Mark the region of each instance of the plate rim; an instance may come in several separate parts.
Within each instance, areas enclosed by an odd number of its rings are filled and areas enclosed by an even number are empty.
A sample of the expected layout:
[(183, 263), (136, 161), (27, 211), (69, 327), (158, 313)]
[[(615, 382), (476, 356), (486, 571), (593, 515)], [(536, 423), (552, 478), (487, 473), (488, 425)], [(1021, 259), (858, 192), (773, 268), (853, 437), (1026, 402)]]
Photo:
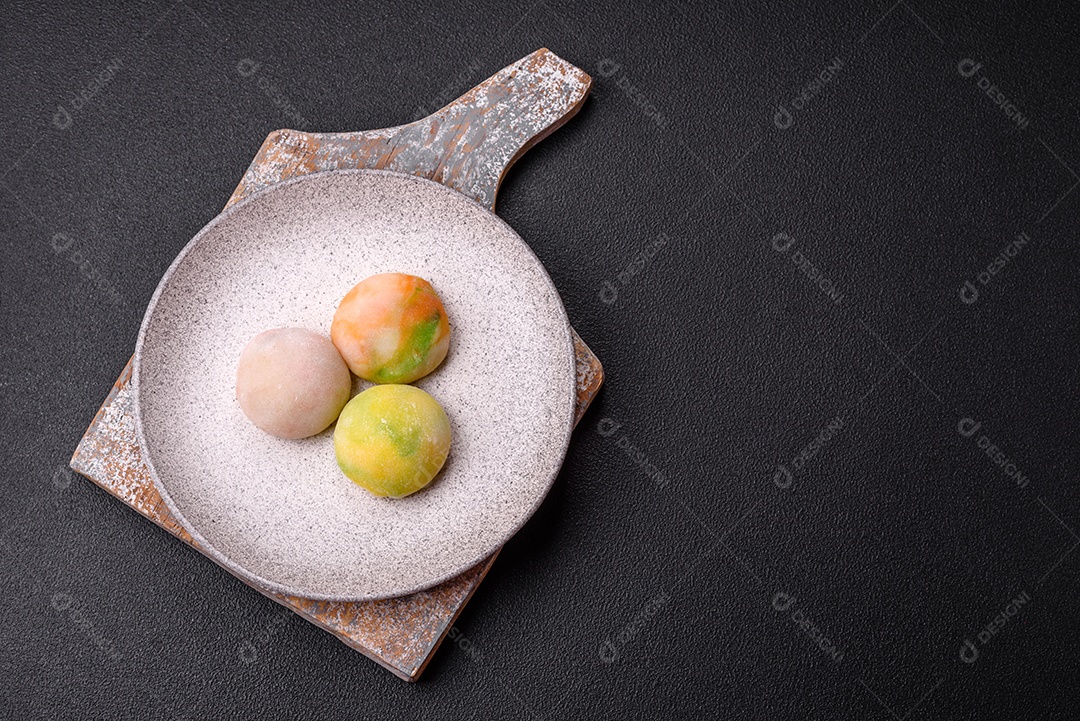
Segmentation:
[[(322, 170), (287, 179), (261, 189), (224, 209), (202, 227), (185, 245), (169, 265), (159, 281), (143, 314), (132, 359), (133, 418), (142, 458), (155, 488), (176, 520), (192, 538), (196, 545), (217, 563), (244, 581), (275, 593), (320, 601), (343, 602), (370, 601), (401, 597), (429, 589), (462, 574), (496, 553), (531, 519), (547, 497), (562, 468), (575, 424), (576, 392), (576, 371), (572, 329), (560, 294), (545, 266), (529, 245), (507, 222), (492, 210), (460, 192), (438, 182), (408, 173), (382, 169), (359, 168)], [(565, 345), (565, 362), (569, 367), (569, 383), (564, 398), (568, 421), (560, 437), (550, 439), (557, 446), (559, 461), (547, 475), (543, 491), (496, 545), (469, 562), (432, 580), (388, 592), (364, 594), (328, 594), (291, 586), (266, 579), (233, 560), (202, 535), (177, 507), (155, 468), (143, 427), (140, 377), (145, 338), (150, 320), (171, 277), (187, 256), (211, 230), (249, 204), (288, 187), (323, 178), (331, 175), (392, 176), (434, 188), (459, 202), (470, 204), (492, 218), (515, 238), (536, 263), (555, 301), (555, 309), (561, 320)]]

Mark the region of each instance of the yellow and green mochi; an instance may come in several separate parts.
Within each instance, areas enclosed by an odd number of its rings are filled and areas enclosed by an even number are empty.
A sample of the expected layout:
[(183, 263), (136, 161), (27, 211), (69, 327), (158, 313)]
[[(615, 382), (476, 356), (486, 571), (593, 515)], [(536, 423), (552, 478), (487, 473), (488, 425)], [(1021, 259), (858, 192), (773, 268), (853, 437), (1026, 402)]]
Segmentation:
[(343, 473), (355, 483), (377, 496), (400, 498), (420, 490), (432, 480), (442, 467), (448, 455), (451, 437), (449, 420), (439, 403), (423, 390), (409, 385), (387, 384), (372, 386), (356, 396), (346, 405), (338, 419), (334, 435), (334, 445), (337, 462)]

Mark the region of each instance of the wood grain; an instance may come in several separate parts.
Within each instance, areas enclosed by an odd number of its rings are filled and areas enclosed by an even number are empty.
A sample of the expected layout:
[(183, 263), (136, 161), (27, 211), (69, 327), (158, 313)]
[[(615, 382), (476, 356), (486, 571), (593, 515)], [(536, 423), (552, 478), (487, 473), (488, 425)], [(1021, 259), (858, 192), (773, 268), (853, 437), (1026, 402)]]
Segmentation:
[[(566, 122), (581, 106), (589, 92), (591, 77), (544, 48), (505, 68), (441, 110), (414, 123), (381, 130), (346, 133), (308, 133), (291, 130), (277, 130), (266, 139), (226, 206), (277, 182), (309, 173), (346, 168), (376, 168), (408, 173), (435, 180), (493, 209), (499, 185), (509, 167), (530, 147)], [(437, 647), (494, 562), (497, 553), (465, 573), (424, 592), (382, 601), (348, 603), (317, 601), (256, 589), (408, 681), (418, 679)], [(71, 467), (148, 519), (191, 546), (199, 548), (168, 511), (144, 465), (135, 430), (129, 361), (73, 454)], [(574, 331), (577, 378), (576, 421), (580, 421), (603, 381), (603, 369), (598, 359)]]

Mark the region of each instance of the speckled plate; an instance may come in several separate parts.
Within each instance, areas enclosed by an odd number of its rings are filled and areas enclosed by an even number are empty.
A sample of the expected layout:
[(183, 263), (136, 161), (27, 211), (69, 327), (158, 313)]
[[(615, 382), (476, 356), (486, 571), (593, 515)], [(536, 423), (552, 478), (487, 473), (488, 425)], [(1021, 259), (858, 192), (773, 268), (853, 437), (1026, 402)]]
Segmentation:
[[(496, 551), (524, 524), (545, 497), (562, 463), (571, 432), (575, 403), (574, 354), (568, 322), (560, 297), (540, 262), (516, 233), (496, 215), (449, 188), (424, 179), (384, 171), (356, 170), (312, 174), (263, 190), (222, 213), (194, 237), (166, 272), (144, 316), (133, 362), (136, 425), (147, 466), (169, 509), (208, 553), (241, 576), (271, 590), (313, 599), (366, 601), (420, 591), (461, 573)], [(331, 429), (313, 438), (287, 442), (261, 432), (245, 419), (234, 397), (235, 366), (245, 343), (259, 331), (294, 325), (327, 334), (336, 305), (350, 288), (368, 275), (390, 271), (414, 274), (430, 280), (444, 301), (452, 326), (451, 348), (442, 366), (416, 384), (440, 401), (452, 422), (453, 444), (444, 469), (427, 488), (402, 500), (375, 498), (348, 480), (335, 466)]]

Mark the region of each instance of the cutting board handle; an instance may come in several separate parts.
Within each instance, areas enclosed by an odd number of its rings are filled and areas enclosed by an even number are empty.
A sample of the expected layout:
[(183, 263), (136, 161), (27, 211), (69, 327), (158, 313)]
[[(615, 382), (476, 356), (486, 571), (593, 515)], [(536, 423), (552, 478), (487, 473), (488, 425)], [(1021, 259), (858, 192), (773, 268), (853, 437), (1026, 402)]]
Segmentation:
[(521, 155), (576, 114), (586, 99), (593, 81), (587, 73), (543, 48), (504, 68), (440, 110), (413, 123), (380, 130), (345, 133), (314, 133), (292, 130), (274, 131), (264, 144), (230, 200), (229, 205), (263, 187), (291, 177), (319, 171), (352, 168), (384, 169), (416, 175), (442, 183), (492, 209), (502, 177)]

